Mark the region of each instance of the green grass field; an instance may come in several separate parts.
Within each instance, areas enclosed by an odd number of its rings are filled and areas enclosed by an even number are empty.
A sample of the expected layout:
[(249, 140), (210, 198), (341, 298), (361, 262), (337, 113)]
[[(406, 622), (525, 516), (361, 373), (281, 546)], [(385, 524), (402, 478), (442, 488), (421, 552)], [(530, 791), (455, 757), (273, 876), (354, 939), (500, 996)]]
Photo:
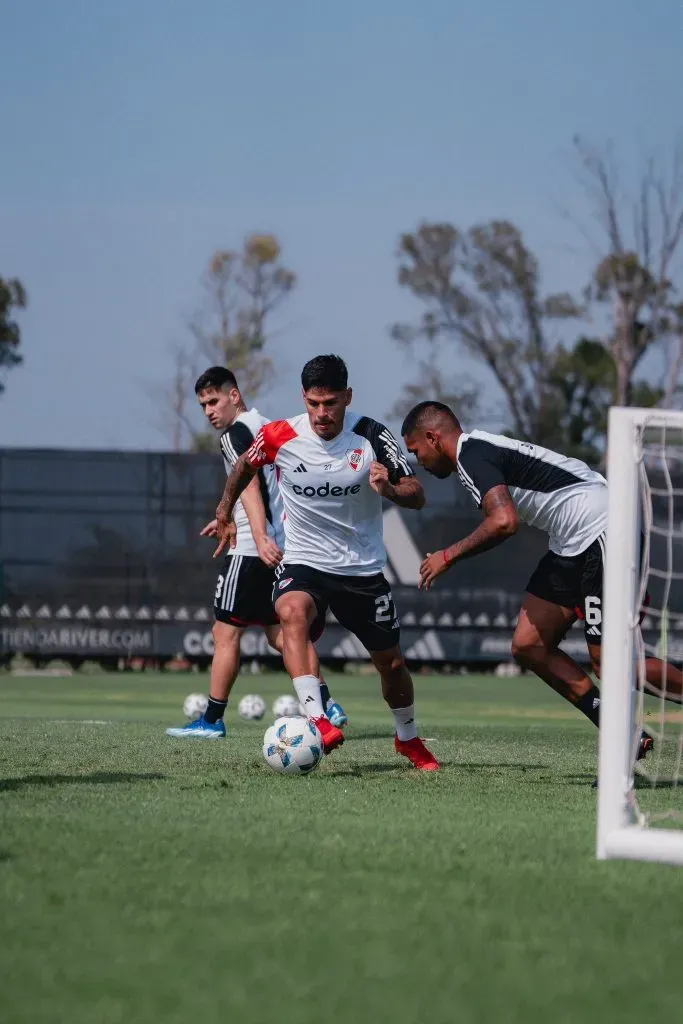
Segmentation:
[[(596, 730), (534, 679), (418, 677), (419, 721), (444, 769), (436, 775), (418, 774), (393, 755), (391, 726), (374, 677), (340, 677), (330, 680), (351, 717), (346, 744), (308, 778), (274, 776), (261, 760), (263, 724), (238, 723), (230, 712), (231, 734), (225, 743), (180, 742), (165, 737), (165, 726), (180, 723), (184, 694), (206, 688), (206, 676), (112, 676), (45, 680), (0, 677), (0, 943), (2, 954), (0, 1018), (4, 1024), (108, 1024), (249, 1022), (439, 1024), (486, 1024), (674, 1021), (680, 1019), (683, 934), (683, 872), (670, 867), (594, 860)], [(269, 700), (289, 689), (283, 674), (241, 679), (236, 693), (259, 692)]]

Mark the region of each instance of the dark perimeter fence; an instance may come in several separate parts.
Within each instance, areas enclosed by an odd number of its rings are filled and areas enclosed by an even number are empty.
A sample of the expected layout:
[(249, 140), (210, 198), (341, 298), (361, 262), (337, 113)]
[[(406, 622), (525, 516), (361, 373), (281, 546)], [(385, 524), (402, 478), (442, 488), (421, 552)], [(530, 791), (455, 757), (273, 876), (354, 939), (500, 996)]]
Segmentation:
[[(215, 455), (101, 451), (0, 449), (0, 651), (5, 660), (20, 652), (42, 661), (54, 658), (123, 658), (135, 656), (164, 660), (181, 652), (190, 658), (205, 659), (212, 653), (211, 612), (218, 566), (212, 559), (213, 542), (199, 537), (200, 528), (212, 518), (225, 481), (221, 461)], [(427, 594), (417, 590), (417, 568), (423, 555), (467, 534), (480, 518), (455, 476), (442, 482), (421, 474), (427, 495), (427, 506), (419, 513), (388, 508), (385, 514), (385, 537), (389, 558), (388, 570), (404, 630), (404, 646), (413, 661), (461, 664), (508, 661), (511, 636), (527, 579), (546, 546), (545, 536), (525, 527), (503, 547), (458, 565)], [(325, 659), (356, 660), (366, 657), (358, 642), (331, 619), (319, 647)], [(249, 630), (242, 641), (244, 657), (262, 657), (271, 653), (260, 631)], [(577, 629), (567, 640), (574, 654), (583, 652), (582, 634)]]

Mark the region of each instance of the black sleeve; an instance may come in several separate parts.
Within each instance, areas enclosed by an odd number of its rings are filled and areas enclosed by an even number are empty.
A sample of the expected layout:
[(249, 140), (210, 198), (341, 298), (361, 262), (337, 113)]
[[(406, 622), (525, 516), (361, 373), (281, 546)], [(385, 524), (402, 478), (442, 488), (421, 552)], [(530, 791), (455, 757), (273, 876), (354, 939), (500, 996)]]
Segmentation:
[(458, 459), (458, 474), (463, 485), (471, 494), (477, 506), (481, 507), (483, 499), (487, 492), (495, 487), (506, 483), (501, 452), (494, 444), (474, 438), (463, 441)]
[(254, 440), (254, 436), (248, 426), (242, 420), (234, 423), (221, 435), (220, 444), (227, 473), (231, 472), (239, 456), (248, 450)]
[(398, 442), (386, 426), (368, 417), (361, 417), (353, 428), (353, 432), (367, 439), (370, 443), (374, 451), (376, 460), (388, 468), (390, 483), (397, 484), (401, 478), (415, 476)]

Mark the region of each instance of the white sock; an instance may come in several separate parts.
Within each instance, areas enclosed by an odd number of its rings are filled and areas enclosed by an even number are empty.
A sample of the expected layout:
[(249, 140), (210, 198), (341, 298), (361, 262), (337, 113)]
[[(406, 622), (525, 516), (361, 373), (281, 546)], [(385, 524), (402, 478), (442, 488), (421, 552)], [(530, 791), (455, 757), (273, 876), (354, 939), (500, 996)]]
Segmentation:
[(320, 681), (316, 676), (310, 675), (293, 678), (293, 683), (299, 702), (308, 718), (320, 718), (325, 714), (320, 695)]
[(404, 741), (413, 739), (418, 736), (418, 732), (415, 717), (414, 705), (404, 708), (392, 708), (391, 710), (394, 716), (396, 725), (396, 732), (399, 740)]

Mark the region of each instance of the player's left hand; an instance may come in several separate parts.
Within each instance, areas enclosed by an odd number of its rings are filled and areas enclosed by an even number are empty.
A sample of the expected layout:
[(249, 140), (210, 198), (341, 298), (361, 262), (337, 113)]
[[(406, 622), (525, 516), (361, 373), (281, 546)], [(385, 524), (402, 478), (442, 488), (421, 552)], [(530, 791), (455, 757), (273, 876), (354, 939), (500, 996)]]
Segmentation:
[(387, 467), (377, 461), (373, 461), (370, 466), (369, 479), (369, 483), (374, 491), (384, 497), (390, 497), (393, 491), (393, 487), (389, 480), (389, 472)]
[(217, 512), (217, 527), (216, 534), (219, 542), (213, 554), (213, 558), (219, 557), (227, 547), (235, 548), (236, 544), (237, 529), (233, 520), (225, 518)]
[(420, 579), (419, 589), (429, 590), (434, 581), (448, 569), (452, 563), (446, 562), (444, 551), (443, 549), (433, 553), (428, 553), (426, 557), (421, 564), (420, 569)]
[(255, 543), (258, 551), (259, 557), (264, 564), (270, 568), (276, 568), (282, 559), (283, 553), (279, 548), (275, 541), (267, 535), (261, 537), (255, 538)]

